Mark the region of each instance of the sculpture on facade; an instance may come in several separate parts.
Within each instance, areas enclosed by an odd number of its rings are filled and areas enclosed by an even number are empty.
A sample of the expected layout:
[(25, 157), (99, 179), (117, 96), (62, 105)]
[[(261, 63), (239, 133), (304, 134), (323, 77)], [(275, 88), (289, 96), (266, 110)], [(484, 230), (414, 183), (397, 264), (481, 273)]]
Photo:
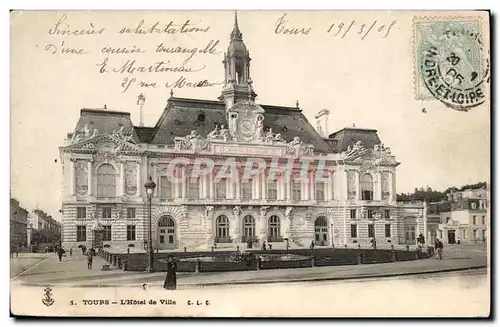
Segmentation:
[(225, 129), (224, 125), (221, 125), (220, 133), (219, 134), (221, 139), (225, 142), (227, 142), (228, 138), (229, 138), (229, 134), (227, 129)]
[(76, 132), (72, 135), (71, 142), (72, 143), (74, 143), (90, 139), (98, 135), (98, 130), (96, 129), (91, 129), (89, 125), (85, 124), (80, 131), (74, 131)]
[(263, 139), (265, 143), (269, 143), (271, 144), (277, 142), (285, 142), (280, 133), (274, 134), (272, 130), (272, 128), (268, 128), (268, 129)]
[(267, 214), (268, 210), (269, 210), (269, 206), (262, 206), (260, 209), (260, 218), (264, 219)]
[(291, 219), (292, 217), (293, 207), (289, 207), (291, 206), (287, 207), (286, 206), (285, 212), (285, 216), (287, 219)]
[(235, 136), (236, 134), (237, 127), (238, 113), (232, 112), (229, 115), (228, 123), (229, 127), (230, 134), (231, 136)]
[(125, 131), (125, 127), (123, 124), (119, 124), (120, 127), (119, 128), (112, 131), (111, 135), (115, 137), (128, 143), (138, 144), (137, 143), (133, 137), (133, 132), (132, 128), (130, 131)]
[(238, 206), (234, 206), (232, 212), (233, 210), (233, 214), (236, 218), (237, 217), (241, 214), (241, 208)]
[(206, 206), (205, 211), (205, 216), (207, 219), (211, 219), (213, 215), (214, 207), (212, 206)]
[(207, 139), (217, 139), (219, 137), (219, 133), (220, 133), (218, 125), (216, 123), (214, 130), (213, 130), (207, 135)]
[(287, 144), (286, 153), (290, 155), (300, 156), (304, 156), (313, 155), (313, 149), (305, 146), (298, 136), (295, 136), (292, 141), (291, 141)]
[(262, 139), (263, 133), (263, 127), (264, 115), (263, 115), (259, 113), (259, 114), (256, 115), (255, 120), (255, 138)]

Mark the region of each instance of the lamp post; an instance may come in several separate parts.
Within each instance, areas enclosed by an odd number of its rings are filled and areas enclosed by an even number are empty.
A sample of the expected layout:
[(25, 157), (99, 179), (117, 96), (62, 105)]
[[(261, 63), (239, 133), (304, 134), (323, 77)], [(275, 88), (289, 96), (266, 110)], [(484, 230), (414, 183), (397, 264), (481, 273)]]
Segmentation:
[(152, 207), (151, 203), (154, 192), (156, 185), (153, 180), (151, 176), (149, 176), (148, 181), (144, 185), (146, 191), (148, 202), (148, 213), (149, 211), (148, 218), (148, 243), (147, 254), (148, 256), (147, 273), (151, 273), (154, 272), (154, 254), (152, 246), (152, 220), (151, 213)]

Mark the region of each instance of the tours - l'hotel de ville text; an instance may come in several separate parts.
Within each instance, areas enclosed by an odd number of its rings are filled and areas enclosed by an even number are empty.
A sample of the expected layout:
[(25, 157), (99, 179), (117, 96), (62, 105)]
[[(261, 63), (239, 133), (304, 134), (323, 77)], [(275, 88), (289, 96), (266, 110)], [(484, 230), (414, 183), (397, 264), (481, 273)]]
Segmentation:
[[(381, 143), (375, 129), (346, 128), (325, 136), (328, 110), (319, 112), (317, 131), (308, 121), (299, 107), (281, 107), (254, 103), (256, 96), (250, 76), (250, 57), (235, 18), (229, 45), (223, 61), (225, 73), (224, 85), (218, 101), (170, 97), (155, 127), (134, 126), (129, 113), (100, 109), (83, 109), (73, 133), (69, 134), (60, 150), (63, 175), (62, 205), (63, 221), (63, 246), (75, 248), (79, 245), (92, 246), (97, 229), (103, 242), (114, 247), (143, 247), (148, 237), (148, 201), (144, 185), (150, 175), (157, 186), (152, 199), (152, 236), (154, 249), (208, 249), (217, 244), (217, 248), (243, 248), (250, 239), (256, 248), (264, 241), (276, 248), (284, 247), (285, 242), (291, 247), (308, 247), (314, 239), (316, 246), (339, 246), (359, 244), (367, 247), (374, 237), (378, 244), (414, 244), (416, 236), (425, 229), (422, 208), (411, 211), (396, 204), (396, 168), (399, 164), (388, 148)], [(272, 159), (305, 158), (310, 160), (306, 181), (297, 179), (301, 166), (297, 163), (290, 174), (277, 176), (276, 180), (268, 180), (268, 169), (261, 170), (247, 181), (241, 179), (241, 168), (236, 179), (230, 176), (217, 180), (214, 173), (191, 180), (192, 165), (177, 165), (173, 173), (183, 181), (175, 184), (167, 175), (168, 163), (178, 157), (193, 159), (201, 157), (213, 160), (216, 172), (227, 158), (234, 158), (238, 166), (248, 157), (259, 157), (270, 163)], [(326, 179), (319, 181), (314, 176), (315, 167), (321, 162), (325, 163)]]

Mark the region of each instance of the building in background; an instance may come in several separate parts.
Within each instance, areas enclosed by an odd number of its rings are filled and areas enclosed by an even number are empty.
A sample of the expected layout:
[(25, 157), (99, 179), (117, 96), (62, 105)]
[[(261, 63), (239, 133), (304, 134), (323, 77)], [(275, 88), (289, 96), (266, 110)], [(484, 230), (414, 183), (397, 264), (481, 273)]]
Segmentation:
[(429, 204), (428, 217), (433, 220), (433, 227), (438, 220), (439, 222), (435, 227), (438, 238), (442, 240), (445, 244), (456, 244), (454, 243), (468, 244), (485, 243), (488, 238), (489, 220), (488, 203), (489, 195), (486, 189), (481, 188), (479, 189), (469, 189), (450, 193), (445, 201)]
[(13, 245), (19, 247), (27, 246), (28, 215), (28, 211), (22, 207), (20, 205), (19, 201), (11, 197), (10, 202), (10, 240), (11, 246)]
[(36, 209), (28, 215), (30, 233), (29, 236), (30, 241), (29, 244), (46, 244), (44, 243), (52, 244), (58, 242), (61, 238), (62, 224), (42, 210)]
[[(275, 247), (308, 247), (313, 240), (317, 246), (370, 246), (374, 237), (378, 244), (415, 244), (415, 239), (424, 230), (423, 205), (399, 205), (396, 201), (396, 168), (399, 164), (388, 147), (383, 146), (375, 129), (345, 128), (331, 134), (327, 132), (328, 110), (323, 110), (316, 117), (321, 130), (317, 132), (303, 114), (298, 102), (295, 107), (288, 107), (257, 104), (250, 68), (250, 56), (235, 18), (228, 48), (223, 60), (224, 86), (217, 101), (173, 97), (173, 92), (155, 127), (134, 126), (129, 113), (102, 109), (82, 109), (80, 118), (60, 149), (63, 178), (62, 193), (63, 245), (71, 248), (85, 243), (89, 248), (97, 235), (106, 245), (143, 247), (148, 235), (148, 211), (144, 184), (150, 175), (157, 186), (152, 200), (153, 246), (162, 249), (210, 249), (215, 243), (219, 247), (242, 248), (251, 239), (255, 248), (265, 242)], [(216, 163), (213, 174), (192, 179), (193, 159), (206, 158)], [(261, 169), (247, 182), (241, 178), (247, 158), (257, 157), (266, 160), (267, 169)], [(222, 170), (227, 159), (234, 160), (238, 170), (232, 176), (227, 170), (219, 180), (214, 177)], [(275, 179), (269, 180), (269, 166), (274, 160), (282, 167)], [(189, 158), (189, 163), (177, 164), (172, 171), (168, 171), (169, 164), (178, 158)], [(300, 180), (301, 160), (310, 161), (304, 180)], [(323, 171), (323, 181), (316, 180), (316, 171)], [(183, 183), (172, 183), (170, 173), (180, 179)], [(138, 102), (142, 109), (144, 101), (143, 95)]]

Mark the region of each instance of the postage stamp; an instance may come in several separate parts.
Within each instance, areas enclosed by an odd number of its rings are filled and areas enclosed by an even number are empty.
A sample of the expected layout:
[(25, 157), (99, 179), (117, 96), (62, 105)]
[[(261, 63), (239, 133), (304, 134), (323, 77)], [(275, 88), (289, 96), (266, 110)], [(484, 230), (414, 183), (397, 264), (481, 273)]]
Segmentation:
[(456, 110), (467, 111), (485, 102), (486, 98), (484, 90), (489, 70), (489, 64), (487, 55), (484, 51), (481, 29), (481, 19), (472, 17), (464, 19), (415, 17), (414, 24), (415, 94), (417, 100), (439, 100), (447, 106)]

